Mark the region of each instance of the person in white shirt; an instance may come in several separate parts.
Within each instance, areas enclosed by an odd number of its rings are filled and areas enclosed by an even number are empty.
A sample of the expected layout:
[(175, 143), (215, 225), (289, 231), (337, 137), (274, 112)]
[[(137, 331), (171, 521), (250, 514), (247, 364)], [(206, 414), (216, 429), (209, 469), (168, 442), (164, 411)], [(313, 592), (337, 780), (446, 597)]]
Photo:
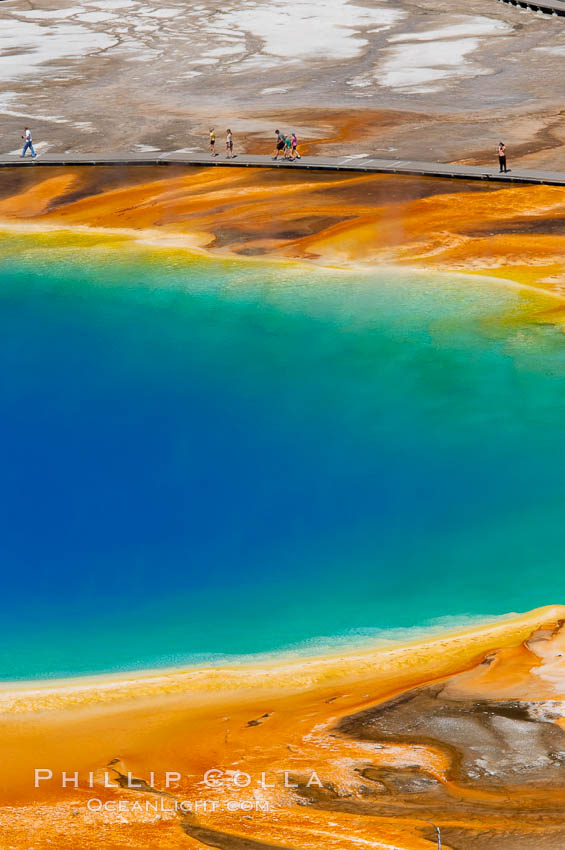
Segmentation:
[(33, 146), (32, 141), (32, 137), (30, 129), (27, 126), (24, 131), (24, 136), (22, 137), (24, 140), (24, 145), (21, 157), (25, 157), (28, 147), (31, 151), (31, 155), (34, 159), (36, 155)]

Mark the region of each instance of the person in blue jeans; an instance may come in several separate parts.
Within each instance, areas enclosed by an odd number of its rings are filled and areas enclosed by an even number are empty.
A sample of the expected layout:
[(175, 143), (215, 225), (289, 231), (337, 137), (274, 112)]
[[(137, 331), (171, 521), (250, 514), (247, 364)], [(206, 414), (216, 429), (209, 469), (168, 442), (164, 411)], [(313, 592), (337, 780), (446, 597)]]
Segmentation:
[(24, 145), (21, 157), (25, 157), (28, 147), (31, 151), (32, 158), (35, 158), (36, 155), (33, 146), (32, 141), (32, 137), (30, 129), (26, 127), (24, 133), (23, 140), (24, 138)]

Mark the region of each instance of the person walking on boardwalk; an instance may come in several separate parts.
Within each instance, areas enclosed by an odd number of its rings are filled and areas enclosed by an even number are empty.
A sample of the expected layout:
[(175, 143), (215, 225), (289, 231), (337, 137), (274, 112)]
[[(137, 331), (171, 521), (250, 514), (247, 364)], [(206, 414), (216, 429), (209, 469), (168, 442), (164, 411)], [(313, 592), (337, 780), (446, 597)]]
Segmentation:
[(276, 140), (276, 148), (275, 155), (272, 157), (273, 161), (278, 159), (279, 153), (284, 155), (285, 143), (285, 138), (283, 134), (277, 129), (275, 130)]
[(507, 173), (508, 169), (507, 170), (506, 149), (504, 144), (501, 140), (498, 145), (498, 149), (499, 169), (500, 173)]
[(27, 127), (25, 127), (23, 136), (24, 144), (22, 152), (21, 157), (24, 158), (29, 147), (32, 158), (36, 157), (32, 142), (32, 135), (30, 129)]
[(216, 155), (215, 144), (216, 140), (214, 128), (211, 128), (209, 132), (210, 142), (209, 140), (210, 147), (210, 151), (211, 155), (215, 157), (217, 154)]
[(286, 135), (284, 141), (284, 156), (285, 160), (292, 160), (291, 151), (291, 140), (290, 135)]
[(228, 129), (226, 139), (226, 158), (233, 158), (233, 138), (231, 130), (232, 129)]
[(298, 145), (296, 133), (292, 131), (291, 136), (292, 159), (302, 159), (298, 151)]

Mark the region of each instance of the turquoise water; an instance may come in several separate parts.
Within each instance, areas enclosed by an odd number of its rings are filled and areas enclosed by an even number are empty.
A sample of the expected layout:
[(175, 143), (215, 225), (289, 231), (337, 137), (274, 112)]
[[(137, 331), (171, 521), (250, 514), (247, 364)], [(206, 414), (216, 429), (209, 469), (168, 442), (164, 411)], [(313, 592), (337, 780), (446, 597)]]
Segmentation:
[(263, 264), (187, 260), (180, 255), (83, 244), (58, 249), (46, 239), (5, 239), (0, 246), (0, 315), (2, 347), (0, 445), (2, 473), (1, 550), (2, 600), (1, 677), (21, 679), (194, 662), (293, 648), (310, 649), (418, 628), (442, 619), (490, 616), (565, 600), (562, 538), (565, 501), (565, 347), (563, 333), (546, 321), (533, 321), (531, 302), (517, 291), (478, 279), (375, 270), (367, 275)]

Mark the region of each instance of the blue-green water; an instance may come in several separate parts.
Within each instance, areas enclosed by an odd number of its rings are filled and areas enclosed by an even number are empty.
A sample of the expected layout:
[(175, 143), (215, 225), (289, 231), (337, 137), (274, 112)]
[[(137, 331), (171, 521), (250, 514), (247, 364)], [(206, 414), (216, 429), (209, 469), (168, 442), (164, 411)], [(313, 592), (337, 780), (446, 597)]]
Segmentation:
[(0, 246), (1, 420), (1, 676), (13, 679), (176, 664), (354, 640), (426, 625), (439, 618), (495, 615), (565, 600), (563, 541), (565, 497), (565, 337), (553, 324), (533, 320), (531, 303), (521, 293), (478, 279), (377, 271), (363, 276), (265, 264), (187, 260), (180, 255), (77, 244), (59, 250), (46, 239), (5, 239)]

